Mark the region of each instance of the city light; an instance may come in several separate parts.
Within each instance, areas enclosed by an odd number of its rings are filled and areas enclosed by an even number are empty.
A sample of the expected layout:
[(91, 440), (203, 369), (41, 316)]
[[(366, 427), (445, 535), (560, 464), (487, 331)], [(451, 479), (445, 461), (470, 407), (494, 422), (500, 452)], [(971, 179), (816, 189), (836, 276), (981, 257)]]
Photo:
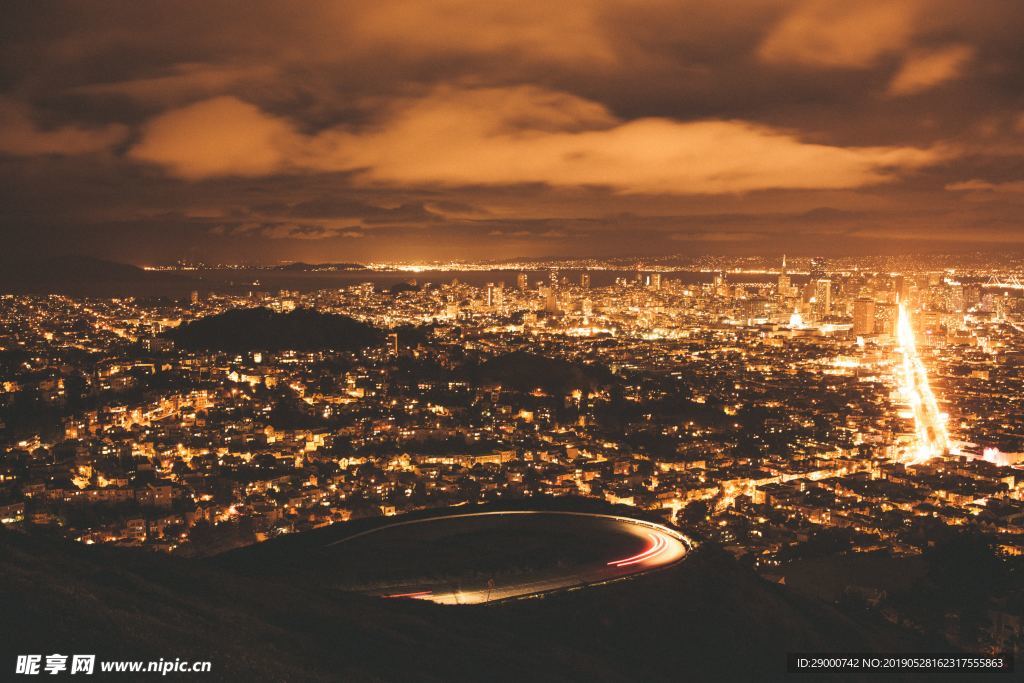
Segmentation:
[(951, 443), (944, 415), (939, 408), (937, 400), (930, 385), (927, 370), (919, 354), (907, 304), (901, 301), (899, 308), (897, 331), (900, 352), (902, 356), (901, 392), (904, 398), (910, 405), (916, 429), (916, 441), (913, 447), (902, 456), (901, 460), (909, 464), (917, 464), (948, 453), (951, 449)]
[[(13, 361), (0, 369), (0, 404), (13, 427), (0, 472), (0, 525), (47, 529), (88, 546), (109, 544), (198, 557), (362, 519), (408, 524), (426, 510), (523, 505), (553, 497), (588, 499), (585, 504), (621, 506), (713, 541), (773, 581), (823, 533), (842, 538), (845, 550), (915, 557), (926, 550), (936, 523), (960, 527), (978, 520), (1003, 554), (1019, 553), (1022, 461), (1019, 352), (1024, 298), (983, 287), (984, 273), (963, 268), (955, 282), (913, 262), (895, 274), (868, 260), (844, 273), (815, 258), (813, 277), (783, 267), (773, 279), (768, 258), (763, 272), (615, 269), (612, 262), (572, 273), (559, 261), (534, 262), (529, 273), (377, 271), (313, 283), (257, 268), (268, 289), (114, 298), (18, 295), (0, 298), (0, 327), (15, 331), (0, 341)], [(380, 597), (454, 605), (479, 604), (628, 580), (681, 561), (691, 547), (668, 526), (637, 521), (627, 528), (637, 548), (623, 554), (614, 542), (564, 573), (547, 567), (520, 574), (438, 581), (417, 575), (350, 587)], [(575, 542), (560, 536), (550, 551), (514, 561), (530, 567), (573, 555)], [(34, 401), (47, 407), (45, 429), (16, 408)], [(252, 283), (256, 275), (238, 267), (227, 275)]]

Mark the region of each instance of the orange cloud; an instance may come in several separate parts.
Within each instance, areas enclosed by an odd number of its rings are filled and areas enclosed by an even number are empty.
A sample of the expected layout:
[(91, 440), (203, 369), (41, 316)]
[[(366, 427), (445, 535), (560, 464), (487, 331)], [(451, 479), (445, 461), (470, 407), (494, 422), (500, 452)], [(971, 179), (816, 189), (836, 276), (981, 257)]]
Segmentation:
[(857, 68), (869, 66), (882, 55), (905, 47), (912, 37), (921, 4), (919, 0), (889, 0), (882, 2), (875, 0), (806, 0), (799, 4), (771, 30), (759, 47), (758, 55), (764, 62), (824, 67), (844, 67)]
[(129, 132), (124, 125), (114, 124), (92, 128), (70, 125), (47, 129), (42, 128), (33, 121), (31, 112), (27, 106), (5, 98), (0, 98), (0, 154), (19, 156), (48, 155), (74, 155), (104, 151), (121, 142)]
[(912, 53), (905, 61), (890, 83), (888, 89), (889, 95), (908, 95), (918, 93), (960, 76), (964, 68), (973, 56), (973, 48), (965, 45), (954, 45), (936, 50)]
[(564, 93), (524, 86), (515, 88), (439, 89), (422, 98), (394, 103), (372, 128), (356, 130), (335, 128), (313, 135), (304, 135), (287, 121), (233, 98), (223, 97), (165, 113), (149, 124), (131, 156), (162, 165), (177, 176), (192, 179), (222, 175), (254, 175), (306, 171), (355, 171), (363, 184), (468, 186), (543, 183), (555, 186), (606, 186), (623, 193), (712, 194), (783, 188), (795, 189), (852, 188), (893, 180), (900, 172), (930, 164), (943, 157), (942, 150), (905, 147), (840, 147), (803, 142), (791, 133), (740, 120), (681, 122), (663, 117), (620, 121), (596, 103)]
[(266, 114), (255, 106), (230, 96), (222, 96), (170, 111), (150, 121), (144, 128), (140, 142), (129, 151), (132, 158), (161, 165), (177, 176), (192, 180), (215, 176), (262, 176), (284, 170), (305, 142), (288, 121)]
[(1001, 193), (1024, 193), (1024, 181), (1015, 181), (995, 183), (978, 179), (951, 183), (945, 186), (945, 190), (954, 191), (990, 192)]
[(558, 62), (577, 62), (585, 60), (614, 61), (609, 35), (602, 27), (602, 17), (608, 3), (601, 0), (578, 0), (568, 3), (553, 3), (546, 0), (435, 0), (430, 3), (383, 0), (374, 3), (339, 4), (334, 17), (328, 17), (327, 22), (335, 20), (349, 32), (351, 48), (387, 49), (400, 52), (459, 53), (483, 54), (510, 53), (531, 59)]

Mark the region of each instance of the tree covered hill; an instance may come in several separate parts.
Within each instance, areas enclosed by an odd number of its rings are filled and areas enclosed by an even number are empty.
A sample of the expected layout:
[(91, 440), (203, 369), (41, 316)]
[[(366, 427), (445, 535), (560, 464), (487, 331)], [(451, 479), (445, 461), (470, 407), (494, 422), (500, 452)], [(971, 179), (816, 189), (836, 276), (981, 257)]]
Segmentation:
[(315, 310), (302, 308), (286, 313), (280, 313), (262, 308), (235, 309), (184, 324), (163, 334), (182, 348), (193, 350), (217, 350), (226, 352), (295, 350), (299, 351), (322, 350), (337, 350), (354, 351), (380, 343), (384, 335), (373, 326), (343, 315), (321, 313)]

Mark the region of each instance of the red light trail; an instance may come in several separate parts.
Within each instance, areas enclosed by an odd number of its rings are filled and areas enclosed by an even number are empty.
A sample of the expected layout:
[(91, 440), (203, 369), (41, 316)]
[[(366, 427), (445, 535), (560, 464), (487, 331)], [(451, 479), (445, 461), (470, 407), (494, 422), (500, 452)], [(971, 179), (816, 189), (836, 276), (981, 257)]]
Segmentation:
[(607, 563), (609, 566), (624, 567), (648, 561), (655, 560), (668, 547), (668, 543), (663, 535), (650, 532), (646, 533), (652, 542), (644, 551), (630, 557), (612, 561)]
[(415, 599), (424, 598), (431, 595), (432, 591), (426, 590), (428, 591), (422, 591), (406, 593), (393, 594), (382, 596), (382, 597), (390, 599), (395, 598), (400, 598)]
[(583, 512), (518, 510), (475, 512), (400, 521), (367, 530), (327, 543), (328, 547), (352, 542), (357, 539), (389, 529), (432, 523), (444, 523), (459, 519), (532, 515), (570, 516), (606, 520), (617, 523), (619, 529), (630, 531), (631, 535), (650, 540), (644, 550), (634, 555), (605, 563), (585, 564), (557, 574), (539, 575), (530, 580), (525, 577), (509, 577), (496, 585), (493, 580), (486, 582), (471, 581), (453, 590), (449, 582), (421, 583), (422, 590), (411, 590), (416, 586), (405, 583), (391, 586), (391, 590), (404, 589), (401, 593), (373, 593), (381, 597), (391, 599), (414, 599), (453, 605), (486, 603), (518, 598), (532, 597), (561, 590), (594, 585), (640, 576), (652, 570), (680, 562), (694, 543), (683, 534), (659, 524), (622, 516)]

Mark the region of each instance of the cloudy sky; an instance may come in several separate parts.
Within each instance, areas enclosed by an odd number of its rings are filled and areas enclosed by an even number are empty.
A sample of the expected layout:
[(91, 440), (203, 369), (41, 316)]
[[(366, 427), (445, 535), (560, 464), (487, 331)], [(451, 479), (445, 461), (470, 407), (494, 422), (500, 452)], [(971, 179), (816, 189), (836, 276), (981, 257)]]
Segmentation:
[(6, 254), (78, 252), (144, 263), (186, 258), (237, 261), (398, 260), (527, 256), (695, 253), (874, 253), (1024, 249), (1024, 4), (1001, 0), (747, 0), (696, 2), (685, 0), (463, 0), (285, 1), (65, 2), (37, 0), (7, 6), (0, 36), (0, 212)]

